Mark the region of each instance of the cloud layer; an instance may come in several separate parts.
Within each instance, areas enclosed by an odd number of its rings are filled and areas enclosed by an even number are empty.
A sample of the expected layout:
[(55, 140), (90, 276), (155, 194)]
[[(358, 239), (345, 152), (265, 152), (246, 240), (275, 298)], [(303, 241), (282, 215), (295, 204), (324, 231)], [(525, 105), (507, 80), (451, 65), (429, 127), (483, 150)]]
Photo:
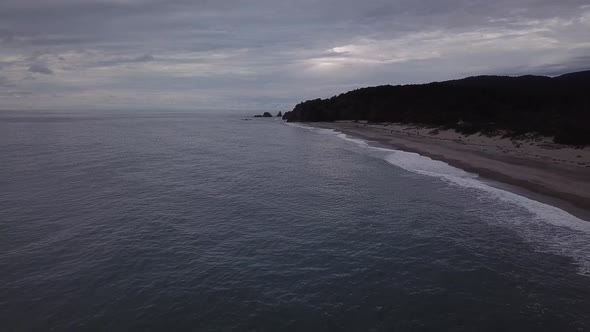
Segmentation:
[(408, 0), (323, 0), (282, 1), (278, 0), (198, 0), (5, 0), (0, 3), (0, 109), (113, 108), (167, 108), (285, 109), (304, 99), (324, 97), (367, 85), (427, 82), (477, 74), (556, 74), (590, 68), (590, 2), (575, 0), (501, 0), (497, 1), (461, 0), (412, 1)]

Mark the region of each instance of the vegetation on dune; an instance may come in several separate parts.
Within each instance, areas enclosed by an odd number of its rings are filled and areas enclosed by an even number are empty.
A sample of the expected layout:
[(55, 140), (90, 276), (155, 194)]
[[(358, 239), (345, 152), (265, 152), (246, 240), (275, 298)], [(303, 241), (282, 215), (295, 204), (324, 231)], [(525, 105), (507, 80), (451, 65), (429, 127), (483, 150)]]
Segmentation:
[(502, 129), (516, 135), (527, 133), (536, 133), (547, 136), (553, 136), (557, 143), (576, 145), (590, 145), (590, 71), (562, 75), (558, 77), (530, 76), (513, 77), (497, 76), (479, 76), (456, 80), (417, 85), (380, 86), (358, 89), (327, 99), (309, 100), (299, 104), (291, 111), (284, 114), (282, 118), (290, 121), (311, 122), (345, 120), (364, 120), (374, 122), (389, 122), (414, 123), (451, 128), (466, 134), (472, 134), (478, 132), (491, 133)]

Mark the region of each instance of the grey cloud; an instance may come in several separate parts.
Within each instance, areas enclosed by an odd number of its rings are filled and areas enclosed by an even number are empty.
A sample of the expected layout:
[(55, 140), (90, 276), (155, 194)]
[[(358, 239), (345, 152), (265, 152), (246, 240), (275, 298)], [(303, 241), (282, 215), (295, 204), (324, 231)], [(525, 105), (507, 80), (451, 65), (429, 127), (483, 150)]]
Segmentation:
[(34, 94), (30, 91), (1, 91), (0, 89), (0, 97), (6, 97), (21, 98), (31, 96)]
[(130, 59), (129, 62), (144, 62), (153, 61), (156, 59), (150, 54), (144, 54), (146, 55), (142, 55), (135, 58)]
[[(520, 66), (508, 68), (503, 70), (494, 72), (495, 74), (516, 75), (523, 75), (531, 73), (534, 73), (538, 75), (555, 76), (570, 72), (590, 70), (590, 55), (581, 55), (568, 58), (563, 63), (549, 63), (536, 66)], [(590, 54), (590, 49), (586, 51)]]
[(2, 43), (6, 44), (10, 43), (14, 40), (14, 36), (12, 32), (6, 29), (1, 29), (0, 27), (0, 44)]
[[(298, 0), (251, 0), (2, 0), (0, 4), (0, 43), (10, 44), (0, 49), (0, 61), (5, 61), (4, 71), (25, 90), (34, 86), (34, 91), (49, 91), (47, 95), (64, 95), (59, 105), (80, 103), (78, 99), (113, 95), (118, 100), (144, 100), (136, 97), (164, 94), (194, 108), (193, 91), (199, 91), (200, 101), (239, 105), (242, 99), (250, 105), (287, 104), (311, 97), (320, 97), (359, 86), (389, 83), (415, 83), (483, 73), (558, 73), (581, 69), (589, 64), (584, 51), (575, 49), (586, 42), (588, 27), (583, 25), (584, 1), (574, 0), (438, 0), (426, 1), (404, 0)], [(52, 68), (60, 71), (51, 81), (41, 80), (27, 82), (17, 77), (27, 70), (40, 74), (51, 74)], [(162, 102), (163, 98), (144, 101), (144, 103)], [(224, 107), (216, 104), (202, 107)]]
[(29, 72), (34, 73), (49, 75), (55, 74), (54, 73), (51, 69), (44, 65), (40, 64), (32, 64), (28, 69)]
[[(10, 82), (7, 78), (0, 76), (0, 97), (5, 98), (18, 98), (18, 99), (32, 95), (33, 94), (29, 91), (20, 90), (14, 82)], [(2, 105), (0, 102), (0, 108)]]
[(15, 87), (15, 84), (10, 82), (5, 78), (0, 76), (0, 88), (10, 88)]
[(148, 54), (138, 56), (134, 57), (116, 57), (111, 59), (99, 61), (94, 65), (99, 66), (103, 66), (103, 67), (123, 64), (134, 63), (138, 63), (154, 61), (155, 59), (154, 55)]

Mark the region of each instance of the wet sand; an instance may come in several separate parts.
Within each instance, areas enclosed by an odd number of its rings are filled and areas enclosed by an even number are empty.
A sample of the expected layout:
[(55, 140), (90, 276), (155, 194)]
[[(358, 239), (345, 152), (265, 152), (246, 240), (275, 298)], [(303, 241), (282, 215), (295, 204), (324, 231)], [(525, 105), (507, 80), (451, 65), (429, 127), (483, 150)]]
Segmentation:
[[(309, 123), (316, 127), (333, 129), (354, 137), (360, 138), (400, 150), (418, 153), (480, 175), (485, 179), (507, 184), (510, 191), (517, 191), (521, 188), (524, 195), (559, 207), (586, 220), (590, 220), (590, 147), (582, 149), (556, 144), (549, 137), (527, 136), (516, 139), (504, 138), (500, 135), (491, 137), (479, 134), (466, 136), (451, 130), (445, 130), (412, 125), (403, 125), (391, 123), (370, 124), (365, 122), (338, 121), (327, 123)], [(549, 196), (545, 200), (541, 195)]]

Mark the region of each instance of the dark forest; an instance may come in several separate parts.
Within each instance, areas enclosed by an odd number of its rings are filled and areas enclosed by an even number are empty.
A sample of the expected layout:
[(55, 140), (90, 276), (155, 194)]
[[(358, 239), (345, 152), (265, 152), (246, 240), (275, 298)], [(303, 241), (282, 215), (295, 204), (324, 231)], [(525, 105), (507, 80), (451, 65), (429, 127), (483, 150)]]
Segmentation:
[(288, 121), (309, 122), (347, 120), (364, 120), (372, 122), (394, 122), (420, 124), (454, 129), (467, 135), (477, 133), (492, 134), (501, 130), (515, 136), (527, 133), (536, 133), (541, 135), (554, 137), (556, 143), (575, 145), (590, 145), (590, 70), (562, 75), (557, 77), (533, 76), (508, 77), (504, 76), (478, 76), (456, 80), (416, 85), (390, 85), (362, 88), (325, 99), (309, 100), (299, 104), (291, 111), (284, 114), (283, 118)]

